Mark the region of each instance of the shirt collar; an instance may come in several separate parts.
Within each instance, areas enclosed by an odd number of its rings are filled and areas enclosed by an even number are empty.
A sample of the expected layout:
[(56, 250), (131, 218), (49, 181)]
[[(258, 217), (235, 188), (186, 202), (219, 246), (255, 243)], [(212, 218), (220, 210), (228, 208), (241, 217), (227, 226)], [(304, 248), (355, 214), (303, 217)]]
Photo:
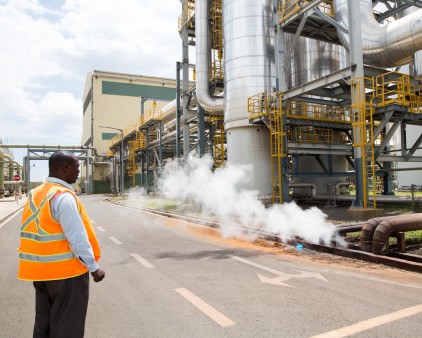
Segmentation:
[(49, 183), (55, 183), (60, 184), (68, 188), (73, 191), (74, 190), (73, 186), (62, 180), (58, 178), (54, 177), (46, 177), (46, 182)]

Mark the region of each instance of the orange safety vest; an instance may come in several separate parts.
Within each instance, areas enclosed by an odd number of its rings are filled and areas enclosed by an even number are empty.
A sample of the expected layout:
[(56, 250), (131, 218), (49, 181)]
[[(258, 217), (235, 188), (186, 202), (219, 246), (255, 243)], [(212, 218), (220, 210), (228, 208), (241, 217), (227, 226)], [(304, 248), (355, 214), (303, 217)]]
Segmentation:
[(18, 279), (35, 281), (58, 280), (79, 276), (89, 271), (70, 250), (69, 243), (65, 237), (60, 224), (53, 219), (51, 211), (50, 201), (57, 194), (65, 192), (69, 192), (75, 197), (79, 213), (88, 235), (88, 239), (92, 247), (96, 262), (100, 257), (100, 248), (89, 217), (84, 207), (73, 191), (59, 184), (53, 183), (45, 183), (40, 186), (30, 191), (27, 202), (24, 209), (21, 230), (21, 237), (19, 251), (19, 264)]

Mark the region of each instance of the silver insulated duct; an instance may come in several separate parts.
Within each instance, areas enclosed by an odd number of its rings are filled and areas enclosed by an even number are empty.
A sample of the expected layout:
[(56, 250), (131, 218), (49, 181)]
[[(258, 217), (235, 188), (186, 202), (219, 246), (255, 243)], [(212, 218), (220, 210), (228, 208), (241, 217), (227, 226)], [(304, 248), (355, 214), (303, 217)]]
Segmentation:
[(271, 92), (275, 82), (274, 59), (274, 35), (272, 27), (273, 23), (272, 0), (223, 0), (223, 12), (224, 54), (225, 62), (224, 66), (225, 90), (225, 126), (227, 133), (227, 150), (228, 162), (232, 164), (253, 164), (253, 180), (249, 188), (257, 189), (261, 196), (271, 194), (272, 190), (271, 182), (270, 139), (269, 130), (265, 127), (249, 124), (249, 115), (247, 106), (248, 98), (262, 92)]
[[(381, 24), (376, 21), (373, 14), (372, 0), (360, 0), (360, 11), (362, 26), (362, 46), (364, 61), (367, 64), (380, 67), (393, 67), (411, 63), (414, 53), (421, 49), (422, 43), (422, 10), (419, 10), (394, 22), (386, 24)], [(348, 29), (348, 11), (347, 0), (334, 0), (334, 7), (336, 19), (342, 26)], [(349, 50), (349, 35), (337, 29), (342, 45)]]
[(223, 98), (212, 98), (209, 93), (209, 89), (208, 85), (209, 81), (210, 47), (210, 42), (209, 13), (209, 0), (196, 0), (195, 9), (195, 24), (196, 46), (196, 69), (197, 73), (196, 88), (196, 98), (203, 109), (208, 112), (217, 113), (223, 112), (224, 106)]

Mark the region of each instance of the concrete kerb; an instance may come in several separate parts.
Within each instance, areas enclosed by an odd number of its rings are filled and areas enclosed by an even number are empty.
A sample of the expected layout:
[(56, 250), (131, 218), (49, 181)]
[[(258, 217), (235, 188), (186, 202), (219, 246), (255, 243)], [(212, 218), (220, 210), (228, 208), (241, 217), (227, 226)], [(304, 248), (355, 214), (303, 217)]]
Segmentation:
[(24, 196), (16, 203), (15, 197), (11, 197), (5, 198), (0, 200), (0, 223), (2, 223), (7, 219), (22, 210), (26, 202), (26, 196)]

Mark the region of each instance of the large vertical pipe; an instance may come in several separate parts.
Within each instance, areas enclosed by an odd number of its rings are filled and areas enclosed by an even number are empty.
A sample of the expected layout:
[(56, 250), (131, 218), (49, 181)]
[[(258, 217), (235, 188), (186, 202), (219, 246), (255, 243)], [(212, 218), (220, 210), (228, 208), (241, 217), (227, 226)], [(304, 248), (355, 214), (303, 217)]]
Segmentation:
[[(9, 174), (8, 172), (9, 181), (13, 181), (14, 171), (14, 167), (13, 162), (14, 162), (12, 157), (10, 157), (8, 162), (8, 166)], [(10, 192), (11, 191), (14, 191), (14, 187), (15, 188), (13, 184), (9, 184), (8, 188)]]
[(252, 176), (249, 187), (258, 190), (260, 195), (269, 195), (272, 191), (270, 158), (270, 137), (268, 128), (262, 126), (249, 124), (249, 115), (247, 107), (248, 98), (262, 92), (271, 92), (275, 86), (274, 67), (274, 32), (272, 28), (273, 21), (272, 0), (223, 0), (223, 20), (225, 64), (224, 68), (225, 78), (225, 128), (227, 132), (227, 150), (228, 162), (232, 164), (253, 165)]
[(4, 183), (4, 155), (2, 151), (0, 151), (0, 199), (3, 199), (4, 197), (4, 192), (5, 188)]
[(181, 104), (180, 100), (181, 94), (180, 73), (181, 67), (182, 67), (180, 62), (177, 62), (176, 65), (176, 143), (175, 147), (176, 151), (176, 158), (180, 158), (180, 116)]
[(210, 1), (206, 0), (196, 0), (195, 7), (195, 25), (196, 47), (197, 76), (196, 85), (196, 96), (199, 103), (205, 111), (216, 113), (221, 113), (224, 108), (224, 98), (212, 98), (209, 93), (209, 80), (210, 50), (211, 45), (210, 41), (209, 16), (209, 9)]
[(188, 103), (189, 79), (189, 50), (188, 31), (185, 24), (187, 18), (186, 18), (188, 2), (183, 0), (182, 11), (182, 30), (181, 34), (182, 40), (182, 83), (183, 93), (182, 100), (183, 118), (182, 122), (183, 134), (183, 156), (186, 161), (189, 154), (190, 148), (190, 134), (188, 120), (189, 120)]
[(199, 104), (197, 113), (198, 115), (198, 119), (197, 123), (198, 127), (198, 140), (199, 156), (202, 157), (205, 155), (205, 146), (206, 140), (205, 142), (206, 137), (205, 132), (205, 112), (203, 108)]

